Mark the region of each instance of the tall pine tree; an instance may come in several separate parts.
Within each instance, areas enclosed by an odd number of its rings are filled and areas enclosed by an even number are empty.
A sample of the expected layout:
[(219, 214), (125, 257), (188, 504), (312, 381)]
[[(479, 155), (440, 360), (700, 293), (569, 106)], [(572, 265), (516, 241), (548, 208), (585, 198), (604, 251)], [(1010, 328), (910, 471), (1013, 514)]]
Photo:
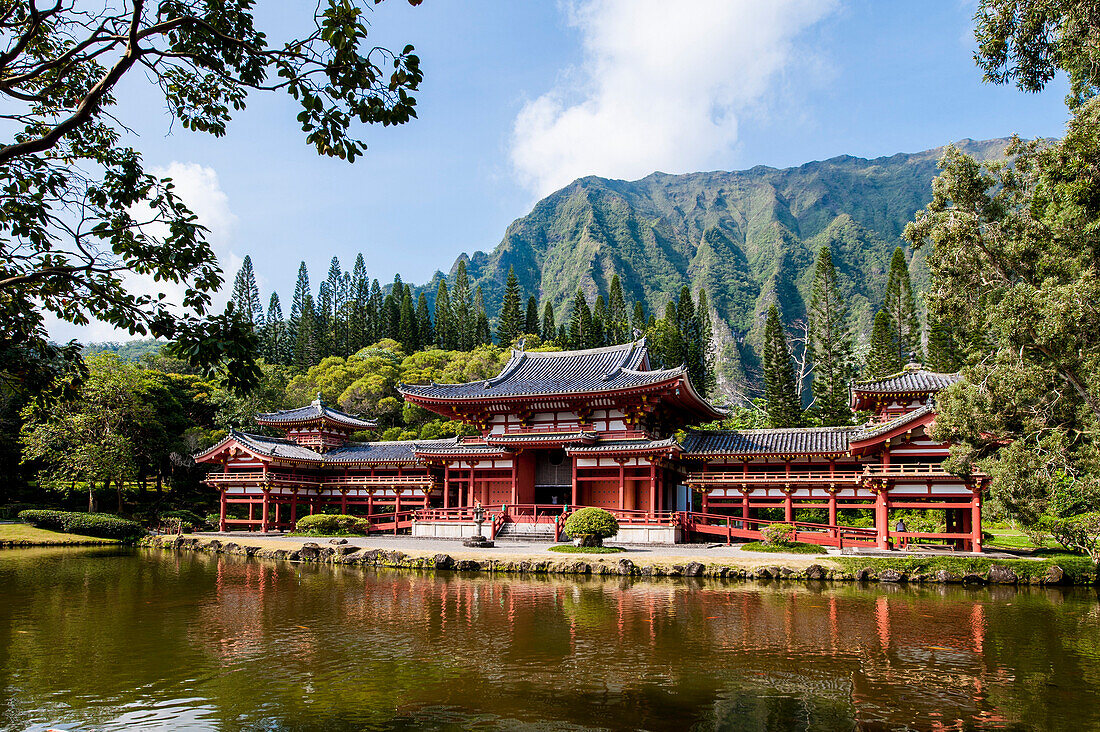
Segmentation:
[(313, 302), (312, 295), (307, 292), (301, 307), (294, 349), (293, 363), (299, 369), (305, 370), (319, 362), (319, 351), (316, 324), (316, 314)]
[(960, 332), (949, 323), (936, 317), (930, 313), (927, 349), (925, 364), (930, 370), (942, 373), (953, 373), (959, 370), (963, 364), (963, 351), (959, 342)]
[(506, 281), (504, 296), (498, 322), (498, 341), (501, 346), (507, 346), (511, 344), (518, 338), (522, 331), (521, 295), (518, 280), (512, 267), (510, 267)]
[(256, 327), (263, 322), (263, 309), (250, 256), (246, 255), (243, 260), (242, 265), (235, 278), (231, 299), (238, 314)]
[(646, 316), (644, 304), (640, 301), (636, 301), (633, 306), (631, 322), (631, 329), (630, 339), (635, 340), (634, 332), (640, 333), (645, 333), (649, 325), (648, 320)]
[(451, 295), (455, 346), (457, 350), (468, 351), (472, 349), (475, 344), (477, 325), (477, 316), (474, 311), (473, 298), (468, 277), (465, 259), (460, 259), (457, 266), (454, 288)]
[(300, 263), (297, 280), (292, 300), (290, 314), (288, 322), (287, 335), (292, 346), (291, 350), (295, 352), (301, 318), (305, 308), (306, 299), (311, 298), (310, 285), (307, 266), (304, 261)]
[(280, 301), (277, 293), (272, 293), (265, 320), (261, 339), (263, 356), (270, 363), (283, 364), (288, 362), (288, 348), (286, 330), (286, 324), (283, 318)]
[(706, 290), (701, 288), (699, 292), (697, 314), (700, 344), (702, 379), (696, 384), (704, 396), (712, 393), (716, 386), (716, 379), (713, 365), (712, 352), (713, 325), (710, 315), (708, 296)]
[(609, 344), (617, 344), (627, 342), (630, 332), (630, 326), (626, 303), (618, 273), (613, 275), (609, 290), (608, 315), (605, 325)]
[(438, 285), (435, 303), (435, 342), (439, 348), (453, 351), (456, 347), (452, 308), (448, 288), (445, 279), (441, 277)]
[(370, 293), (368, 280), (363, 256), (360, 252), (357, 257), (352, 271), (350, 287), (350, 298), (348, 312), (348, 350), (350, 354), (356, 352), (369, 344), (369, 321), (367, 313)]
[(368, 344), (381, 340), (384, 336), (384, 299), (379, 281), (376, 277), (372, 280), (367, 308), (367, 318), (369, 335)]
[(523, 332), (530, 335), (536, 335), (540, 334), (539, 321), (538, 302), (535, 296), (531, 295), (528, 299), (526, 307)]
[(492, 336), (486, 311), (485, 309), (484, 298), (481, 286), (477, 285), (474, 301), (474, 310), (476, 316), (473, 347), (480, 345), (492, 344)]
[(911, 352), (917, 354), (916, 358), (920, 361), (921, 339), (920, 324), (904, 252), (899, 245), (892, 255), (883, 305), (883, 309), (890, 318), (897, 341), (899, 359), (902, 364), (908, 361)]
[(551, 302), (547, 301), (544, 305), (543, 310), (541, 337), (544, 343), (549, 344), (554, 343), (558, 341), (558, 332), (555, 320), (555, 313)]
[(422, 292), (418, 295), (416, 311), (416, 326), (418, 339), (421, 347), (430, 347), (435, 341), (431, 319), (426, 294)]
[(820, 416), (823, 426), (850, 424), (852, 416), (849, 401), (849, 385), (854, 372), (852, 340), (848, 325), (848, 310), (839, 286), (829, 247), (825, 246), (819, 252), (816, 264), (809, 311), (809, 337), (807, 346), (813, 367), (812, 389), (815, 399), (814, 409)]
[(401, 288), (402, 292), (399, 310), (398, 331), (399, 341), (403, 344), (405, 352), (410, 354), (420, 349), (420, 343), (416, 315), (410, 288), (406, 286)]
[(592, 321), (591, 311), (588, 305), (587, 300), (582, 290), (578, 289), (574, 299), (569, 321), (568, 346), (572, 349), (581, 349), (588, 348), (591, 339)]
[(592, 316), (592, 334), (591, 343), (596, 347), (607, 345), (607, 324), (609, 317), (609, 312), (605, 301), (602, 294), (598, 294), (594, 306)]
[(869, 378), (878, 378), (899, 372), (903, 364), (897, 338), (892, 319), (885, 310), (879, 310), (874, 319), (870, 340), (870, 349), (866, 356), (864, 367), (865, 375)]
[(801, 425), (803, 417), (796, 386), (794, 368), (786, 335), (781, 322), (778, 307), (773, 304), (768, 311), (765, 327), (762, 358), (764, 374), (765, 398), (768, 421), (771, 427), (795, 427)]

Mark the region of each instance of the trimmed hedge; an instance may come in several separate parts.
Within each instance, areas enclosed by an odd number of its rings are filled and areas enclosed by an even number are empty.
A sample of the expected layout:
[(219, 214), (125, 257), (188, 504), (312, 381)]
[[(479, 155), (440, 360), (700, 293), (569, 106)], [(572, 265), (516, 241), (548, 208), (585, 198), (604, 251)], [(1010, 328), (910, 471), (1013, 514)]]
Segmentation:
[(574, 538), (582, 536), (594, 536), (601, 539), (611, 537), (618, 533), (619, 527), (617, 520), (610, 512), (598, 507), (585, 507), (571, 514), (567, 519), (564, 525), (564, 530), (569, 536)]
[(822, 546), (815, 544), (799, 542), (791, 542), (789, 541), (785, 544), (771, 544), (764, 542), (752, 542), (741, 545), (740, 549), (745, 551), (783, 553), (810, 554), (826, 554), (827, 552)]
[(322, 535), (339, 534), (366, 534), (370, 528), (370, 522), (364, 518), (348, 515), (338, 514), (334, 515), (324, 514), (317, 514), (309, 516), (305, 516), (297, 521), (294, 533), (305, 533)]
[(778, 523), (767, 525), (761, 532), (765, 543), (773, 547), (785, 547), (790, 545), (796, 532), (796, 528), (792, 524)]
[(146, 532), (139, 523), (107, 514), (95, 514), (49, 510), (25, 510), (18, 514), (19, 520), (39, 528), (93, 537), (123, 540), (133, 540)]

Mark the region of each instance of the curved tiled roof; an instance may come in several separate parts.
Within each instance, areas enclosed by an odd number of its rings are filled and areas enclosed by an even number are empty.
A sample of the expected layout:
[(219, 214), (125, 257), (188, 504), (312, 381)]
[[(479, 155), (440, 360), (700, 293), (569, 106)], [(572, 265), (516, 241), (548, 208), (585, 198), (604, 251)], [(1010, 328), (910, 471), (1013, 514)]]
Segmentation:
[(643, 339), (632, 343), (584, 350), (556, 352), (529, 352), (513, 350), (509, 361), (497, 376), (483, 381), (454, 384), (401, 385), (398, 390), (405, 395), (415, 397), (468, 400), (482, 400), (495, 397), (612, 391), (653, 384), (686, 375), (686, 370), (682, 368), (649, 371), (645, 343)]
[(860, 431), (859, 427), (813, 427), (809, 428), (792, 428), (705, 432), (692, 430), (688, 432), (682, 444), (685, 457), (700, 456), (733, 455), (838, 454), (847, 452), (850, 438)]
[(319, 397), (310, 404), (299, 408), (268, 413), (261, 413), (256, 415), (255, 419), (258, 424), (265, 425), (289, 425), (324, 420), (343, 427), (358, 430), (372, 429), (378, 426), (376, 422), (360, 418), (330, 407)]
[(325, 463), (417, 463), (415, 452), (420, 445), (453, 444), (453, 439), (441, 439), (439, 440), (372, 442), (349, 442), (324, 454)]
[(865, 426), (850, 437), (851, 441), (863, 441), (889, 432), (903, 425), (919, 419), (925, 415), (935, 413), (934, 405), (928, 404), (917, 409), (900, 415), (889, 421)]
[(495, 445), (517, 445), (538, 444), (550, 442), (555, 444), (574, 443), (590, 443), (597, 439), (598, 433), (591, 431), (573, 431), (569, 432), (539, 432), (517, 433), (498, 433), (486, 435), (486, 441)]
[(270, 457), (277, 457), (298, 460), (315, 460), (319, 462), (324, 458), (321, 454), (307, 447), (301, 446), (292, 440), (284, 438), (277, 438), (240, 432), (233, 430), (229, 436), (255, 452)]
[(457, 437), (452, 439), (443, 440), (421, 441), (414, 445), (414, 452), (418, 455), (438, 456), (467, 455), (501, 456), (507, 454), (506, 448), (482, 443), (469, 443), (463, 442)]
[(948, 374), (913, 368), (888, 376), (870, 380), (854, 382), (852, 386), (852, 392), (876, 394), (903, 393), (920, 393), (935, 392), (947, 388), (961, 379), (961, 375), (957, 373)]
[(671, 448), (679, 449), (679, 444), (671, 437), (666, 439), (656, 440), (641, 439), (631, 440), (614, 440), (601, 442), (594, 445), (572, 446), (566, 448), (566, 452), (570, 455), (579, 454), (607, 453), (645, 451), (659, 451)]

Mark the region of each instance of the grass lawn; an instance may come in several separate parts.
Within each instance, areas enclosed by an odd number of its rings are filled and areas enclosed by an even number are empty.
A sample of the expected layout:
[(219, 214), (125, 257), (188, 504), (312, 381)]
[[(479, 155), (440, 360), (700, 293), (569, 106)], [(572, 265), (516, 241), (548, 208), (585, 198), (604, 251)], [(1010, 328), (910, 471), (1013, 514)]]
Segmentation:
[(1009, 529), (1005, 530), (998, 530), (990, 532), (994, 535), (994, 541), (986, 543), (986, 546), (1010, 549), (1029, 549), (1036, 548), (1034, 544), (1021, 532)]
[(78, 545), (85, 544), (89, 545), (110, 544), (119, 543), (114, 539), (105, 539), (58, 532), (37, 528), (26, 524), (16, 523), (12, 524), (0, 524), (0, 545), (11, 543), (23, 543), (39, 545)]
[(580, 547), (569, 544), (557, 545), (549, 547), (549, 551), (564, 553), (587, 554), (602, 554), (619, 553), (625, 551), (623, 548), (606, 546), (600, 547)]
[(763, 542), (749, 542), (739, 548), (744, 551), (779, 553), (814, 554), (826, 554), (826, 550), (822, 546), (814, 544), (799, 542), (793, 542), (789, 544), (781, 546), (775, 546), (767, 544)]

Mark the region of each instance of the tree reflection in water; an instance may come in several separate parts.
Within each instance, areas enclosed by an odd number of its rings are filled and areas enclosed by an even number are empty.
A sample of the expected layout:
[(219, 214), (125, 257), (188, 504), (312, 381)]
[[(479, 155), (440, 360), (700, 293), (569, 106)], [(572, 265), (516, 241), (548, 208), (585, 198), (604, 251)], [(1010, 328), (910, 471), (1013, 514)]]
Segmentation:
[(0, 566), (0, 727), (22, 728), (61, 723), (109, 729), (141, 724), (152, 727), (311, 729), (518, 727), (563, 728), (730, 729), (973, 728), (1082, 729), (1100, 727), (1096, 705), (1100, 637), (1096, 595), (1084, 590), (736, 583), (438, 574), (299, 565), (193, 554), (48, 551), (8, 553)]

